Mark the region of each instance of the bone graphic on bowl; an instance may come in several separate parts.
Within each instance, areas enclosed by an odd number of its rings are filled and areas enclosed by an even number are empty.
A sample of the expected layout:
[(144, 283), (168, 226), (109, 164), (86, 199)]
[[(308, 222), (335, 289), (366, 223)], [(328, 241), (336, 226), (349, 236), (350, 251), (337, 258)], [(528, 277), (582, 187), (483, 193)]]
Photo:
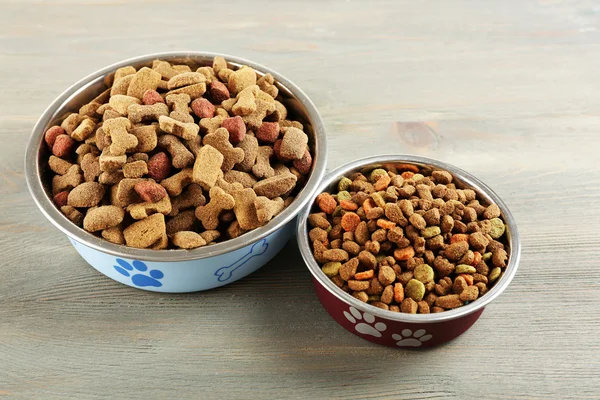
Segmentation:
[(239, 259), (233, 263), (231, 265), (219, 268), (214, 275), (218, 277), (218, 281), (223, 282), (227, 281), (231, 278), (234, 271), (241, 267), (247, 262), (254, 257), (261, 255), (267, 250), (269, 245), (265, 238), (253, 244), (249, 252)]

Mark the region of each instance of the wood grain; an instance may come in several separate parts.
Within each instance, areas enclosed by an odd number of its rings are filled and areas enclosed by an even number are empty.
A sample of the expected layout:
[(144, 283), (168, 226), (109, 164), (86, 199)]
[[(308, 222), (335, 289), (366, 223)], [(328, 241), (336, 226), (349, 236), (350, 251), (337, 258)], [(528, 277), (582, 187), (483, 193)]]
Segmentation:
[[(0, 1), (0, 75), (5, 79), (0, 100), (0, 334), (0, 397), (20, 399), (171, 398), (380, 398), (593, 399), (600, 393), (600, 326), (597, 309), (600, 302), (600, 99), (598, 91), (600, 64), (600, 9), (595, 1), (372, 1), (205, 2), (93, 1)], [(510, 288), (490, 306), (472, 329), (452, 343), (431, 351), (399, 351), (372, 345), (345, 331), (326, 314), (313, 293), (309, 274), (292, 242), (262, 270), (233, 285), (209, 292), (180, 295), (146, 293), (116, 284), (86, 265), (66, 240), (38, 211), (28, 195), (23, 176), (23, 154), (30, 131), (45, 107), (70, 84), (104, 65), (144, 53), (189, 49), (236, 54), (273, 67), (303, 88), (321, 111), (330, 139), (329, 169), (361, 156), (383, 153), (410, 153), (438, 158), (475, 173), (504, 198), (516, 217), (523, 240), (522, 264)]]

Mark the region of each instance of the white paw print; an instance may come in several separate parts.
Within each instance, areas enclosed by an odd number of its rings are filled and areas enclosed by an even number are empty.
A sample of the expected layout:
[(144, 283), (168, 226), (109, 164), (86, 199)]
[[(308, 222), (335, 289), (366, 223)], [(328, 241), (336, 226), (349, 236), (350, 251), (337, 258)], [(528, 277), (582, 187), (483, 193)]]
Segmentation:
[(423, 342), (430, 340), (433, 336), (430, 334), (426, 334), (426, 330), (420, 329), (414, 332), (409, 329), (405, 329), (399, 334), (393, 334), (392, 338), (399, 341), (395, 345), (402, 347), (417, 347), (421, 346)]
[(387, 327), (384, 323), (378, 322), (372, 325), (376, 318), (373, 315), (366, 312), (361, 314), (362, 313), (355, 308), (351, 306), (349, 309), (350, 313), (344, 311), (343, 313), (347, 320), (355, 324), (359, 320), (364, 319), (365, 323), (361, 322), (357, 323), (355, 326), (356, 331), (362, 334), (366, 335), (370, 335), (376, 337), (380, 337), (382, 336), (381, 332), (385, 331)]

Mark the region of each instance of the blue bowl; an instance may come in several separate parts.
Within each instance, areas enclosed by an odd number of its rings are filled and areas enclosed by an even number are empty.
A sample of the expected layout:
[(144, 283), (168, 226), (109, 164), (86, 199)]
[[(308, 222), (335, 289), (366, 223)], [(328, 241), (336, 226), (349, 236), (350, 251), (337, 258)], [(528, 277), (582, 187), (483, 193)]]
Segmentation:
[[(276, 72), (248, 60), (221, 54), (189, 51), (151, 54), (122, 61), (104, 68), (80, 80), (59, 96), (45, 111), (35, 126), (26, 151), (25, 168), (27, 183), (34, 200), (44, 215), (60, 230), (67, 235), (77, 251), (91, 266), (108, 277), (124, 284), (145, 290), (160, 292), (192, 292), (210, 289), (231, 283), (255, 271), (274, 257), (291, 237), (295, 226), (295, 217), (313, 196), (326, 168), (326, 138), (323, 122), (313, 103), (295, 84)], [(277, 82), (282, 102), (294, 118), (302, 122), (309, 137), (309, 144), (314, 151), (314, 164), (305, 185), (291, 204), (266, 225), (230, 240), (192, 250), (160, 250), (138, 249), (110, 243), (85, 231), (68, 220), (55, 206), (49, 194), (49, 172), (46, 165), (50, 153), (42, 140), (46, 129), (60, 121), (69, 112), (75, 112), (105, 89), (104, 80), (120, 67), (132, 65), (138, 68), (151, 65), (153, 60), (162, 59), (177, 63), (192, 63), (198, 66), (211, 65), (214, 56), (222, 56), (233, 66), (249, 65), (260, 75), (271, 73)]]

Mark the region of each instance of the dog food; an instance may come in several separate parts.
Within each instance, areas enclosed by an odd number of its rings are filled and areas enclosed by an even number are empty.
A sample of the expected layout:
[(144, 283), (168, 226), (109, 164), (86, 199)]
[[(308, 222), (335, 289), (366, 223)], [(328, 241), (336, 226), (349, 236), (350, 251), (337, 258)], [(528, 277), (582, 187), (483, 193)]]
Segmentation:
[[(134, 66), (121, 67), (105, 80), (106, 90), (44, 133), (44, 141), (49, 150), (48, 168), (53, 172), (50, 184), (54, 203), (73, 223), (110, 242), (138, 248), (159, 249), (192, 249), (233, 238), (267, 223), (291, 203), (312, 168), (312, 151), (302, 123), (288, 119), (288, 111), (278, 97), (279, 92), (271, 75), (260, 76), (249, 66), (231, 67), (222, 57), (215, 57), (212, 66), (174, 65), (161, 59), (137, 70)], [(500, 230), (490, 223), (490, 229)]]
[(434, 313), (454, 309), (476, 300), (487, 292), (501, 277), (508, 261), (506, 226), (498, 206), (486, 203), (475, 191), (453, 182), (453, 176), (448, 171), (423, 169), (411, 164), (386, 164), (385, 168), (376, 168), (368, 174), (356, 173), (338, 180), (337, 193), (321, 193), (316, 198), (315, 211), (309, 215), (308, 221), (311, 228), (308, 233), (315, 259), (319, 263), (324, 274), (343, 290), (359, 300), (381, 309), (407, 313)]

